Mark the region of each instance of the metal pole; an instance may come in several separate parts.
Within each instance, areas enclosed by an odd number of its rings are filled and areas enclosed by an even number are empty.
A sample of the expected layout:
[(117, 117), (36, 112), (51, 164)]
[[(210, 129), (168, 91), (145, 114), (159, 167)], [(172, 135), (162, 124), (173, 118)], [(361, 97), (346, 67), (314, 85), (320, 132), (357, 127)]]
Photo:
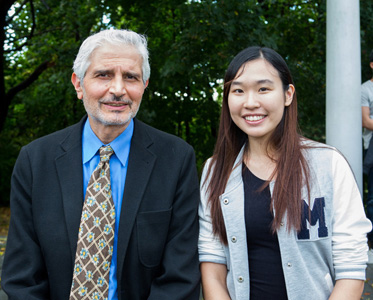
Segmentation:
[(360, 99), (361, 75), (360, 30), (360, 23), (359, 0), (327, 0), (327, 36), (326, 97), (326, 143), (339, 149), (347, 159), (355, 175), (361, 193), (362, 195), (362, 123)]

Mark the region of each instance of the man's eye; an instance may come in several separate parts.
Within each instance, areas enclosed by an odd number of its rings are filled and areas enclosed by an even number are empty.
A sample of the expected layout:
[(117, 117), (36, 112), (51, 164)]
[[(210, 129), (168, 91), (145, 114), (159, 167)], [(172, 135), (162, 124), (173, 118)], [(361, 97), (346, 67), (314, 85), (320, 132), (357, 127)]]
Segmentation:
[(268, 88), (264, 87), (262, 87), (258, 90), (261, 92), (269, 91), (268, 90)]
[(97, 77), (107, 77), (107, 74), (105, 73), (101, 73), (97, 74)]
[(137, 80), (138, 78), (138, 76), (134, 75), (127, 74), (125, 78), (129, 80)]
[(243, 93), (243, 90), (241, 89), (237, 89), (233, 90), (233, 93)]

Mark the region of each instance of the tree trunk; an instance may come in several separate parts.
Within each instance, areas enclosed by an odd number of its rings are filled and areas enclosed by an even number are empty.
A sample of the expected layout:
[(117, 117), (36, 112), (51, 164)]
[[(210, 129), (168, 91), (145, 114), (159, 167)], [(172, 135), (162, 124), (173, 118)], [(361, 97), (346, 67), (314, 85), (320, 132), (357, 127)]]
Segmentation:
[(4, 50), (3, 46), (6, 38), (4, 29), (6, 25), (6, 20), (7, 14), (9, 10), (15, 1), (5, 0), (3, 5), (0, 6), (0, 24), (2, 31), (0, 35), (0, 45), (2, 45), (0, 48), (0, 57), (2, 58), (0, 64), (0, 132), (3, 130), (8, 112), (11, 102), (17, 93), (25, 89), (29, 86), (49, 67), (53, 65), (53, 62), (46, 60), (38, 66), (32, 74), (27, 78), (19, 84), (11, 88), (6, 93), (5, 86), (4, 74), (5, 62)]
[(5, 90), (4, 69), (5, 64), (4, 51), (5, 31), (4, 29), (6, 25), (6, 17), (9, 10), (15, 1), (13, 0), (4, 0), (0, 6), (0, 26), (1, 30), (0, 37), (0, 74), (0, 133), (2, 129), (5, 122), (6, 117), (8, 110), (9, 104), (7, 104), (6, 94)]

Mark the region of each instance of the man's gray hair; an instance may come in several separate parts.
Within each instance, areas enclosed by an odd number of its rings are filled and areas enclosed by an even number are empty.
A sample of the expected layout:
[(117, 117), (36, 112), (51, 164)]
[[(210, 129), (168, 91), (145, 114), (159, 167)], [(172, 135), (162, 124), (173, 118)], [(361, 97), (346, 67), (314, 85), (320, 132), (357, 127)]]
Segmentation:
[(104, 30), (92, 35), (85, 39), (80, 48), (73, 65), (73, 70), (82, 83), (91, 62), (90, 59), (92, 52), (97, 48), (107, 44), (116, 45), (130, 45), (134, 46), (142, 57), (142, 77), (144, 85), (150, 76), (149, 54), (147, 47), (147, 41), (146, 37), (130, 30), (110, 29), (108, 30)]

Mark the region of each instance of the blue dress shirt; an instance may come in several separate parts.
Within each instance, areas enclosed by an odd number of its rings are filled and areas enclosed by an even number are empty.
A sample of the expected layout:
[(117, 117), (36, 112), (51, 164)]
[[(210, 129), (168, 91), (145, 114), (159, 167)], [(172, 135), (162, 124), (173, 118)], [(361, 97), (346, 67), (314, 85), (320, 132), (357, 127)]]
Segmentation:
[[(127, 170), (131, 142), (134, 126), (133, 120), (131, 120), (125, 131), (109, 144), (114, 149), (114, 153), (111, 157), (110, 162), (110, 174), (112, 194), (116, 212), (115, 229), (113, 252), (109, 277), (109, 300), (118, 300), (117, 285), (117, 277), (116, 273), (117, 265), (117, 252), (118, 232), (121, 208)], [(88, 118), (83, 128), (82, 141), (83, 175), (84, 188), (83, 192), (85, 197), (87, 187), (91, 174), (97, 166), (100, 160), (100, 158), (98, 150), (103, 144), (91, 129)]]

